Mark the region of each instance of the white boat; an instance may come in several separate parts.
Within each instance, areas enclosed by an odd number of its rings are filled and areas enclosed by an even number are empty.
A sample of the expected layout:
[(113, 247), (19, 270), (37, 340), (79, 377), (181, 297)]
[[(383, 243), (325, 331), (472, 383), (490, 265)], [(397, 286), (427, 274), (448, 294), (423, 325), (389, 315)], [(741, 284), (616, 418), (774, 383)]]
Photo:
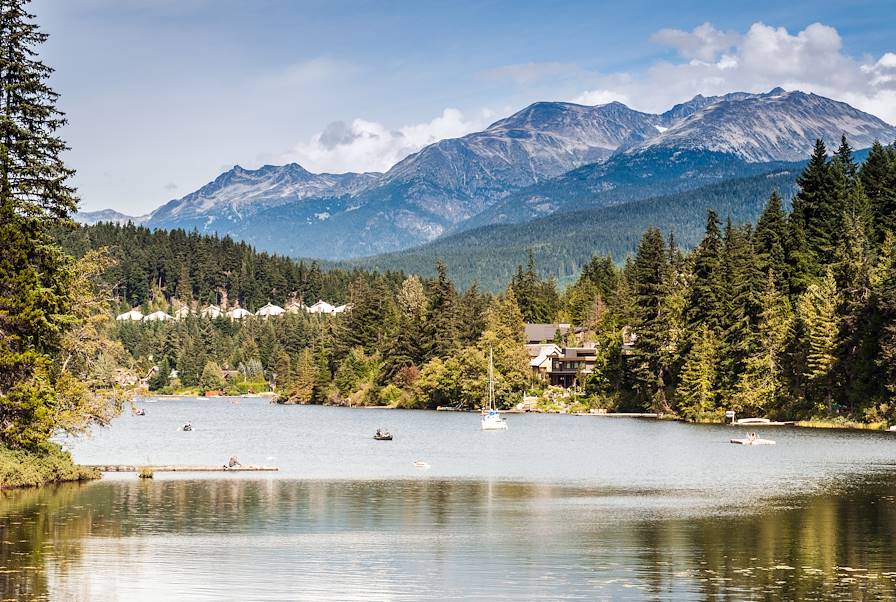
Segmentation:
[(494, 391), (494, 377), (493, 352), (490, 348), (489, 369), (489, 380), (488, 403), (487, 408), (483, 408), (483, 414), (481, 420), (481, 430), (504, 430), (508, 429), (506, 421), (497, 410)]
[(750, 433), (749, 437), (737, 439), (731, 439), (730, 443), (734, 444), (747, 445), (774, 445), (777, 443), (773, 440), (763, 439), (758, 437), (755, 433)]
[(896, 432), (896, 425), (892, 425), (894, 426), (890, 426), (888, 430), (891, 432)]

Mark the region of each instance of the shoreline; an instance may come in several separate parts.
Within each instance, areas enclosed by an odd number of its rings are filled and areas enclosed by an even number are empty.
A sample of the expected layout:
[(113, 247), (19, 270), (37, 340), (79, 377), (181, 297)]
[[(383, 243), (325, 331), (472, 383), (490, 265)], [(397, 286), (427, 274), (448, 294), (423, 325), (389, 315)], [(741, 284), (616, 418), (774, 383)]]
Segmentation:
[[(660, 415), (649, 412), (567, 412), (535, 409), (529, 410), (508, 409), (498, 411), (503, 414), (545, 414), (588, 417), (630, 418), (680, 421), (689, 424), (700, 424), (734, 426), (741, 428), (751, 427), (756, 428), (802, 428), (856, 431), (889, 432), (889, 425), (883, 422), (869, 423), (848, 420), (814, 419), (786, 421), (786, 424), (775, 424), (735, 425), (722, 421), (704, 421), (690, 422), (674, 415)], [(278, 394), (272, 392), (259, 393), (259, 394), (231, 396), (224, 395), (207, 397), (203, 396), (183, 394), (141, 395), (139, 399), (182, 400), (204, 400), (265, 399), (274, 400)], [(434, 409), (428, 408), (410, 408), (388, 405), (353, 405), (329, 403), (327, 404), (277, 404), (281, 405), (316, 405), (326, 407), (339, 407), (351, 409), (431, 411), (444, 412), (479, 413), (474, 409), (462, 409), (449, 406), (440, 406)]]

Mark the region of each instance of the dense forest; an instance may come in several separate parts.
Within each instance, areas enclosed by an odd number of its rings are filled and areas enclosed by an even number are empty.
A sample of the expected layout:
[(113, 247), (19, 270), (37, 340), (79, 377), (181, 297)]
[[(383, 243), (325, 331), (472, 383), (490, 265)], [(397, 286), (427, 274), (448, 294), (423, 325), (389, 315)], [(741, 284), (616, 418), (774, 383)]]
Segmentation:
[[(195, 232), (152, 230), (140, 226), (103, 223), (94, 226), (57, 229), (57, 239), (69, 254), (79, 257), (91, 249), (107, 248), (115, 263), (106, 274), (121, 308), (142, 306), (146, 309), (173, 301), (188, 304), (238, 304), (253, 311), (269, 302), (283, 304), (293, 298), (310, 304), (320, 299), (339, 304), (346, 302), (349, 282), (366, 274), (359, 269), (322, 271), (316, 262), (296, 261), (280, 256), (257, 252), (246, 243)], [(400, 274), (385, 274), (394, 289), (401, 280)]]
[[(524, 322), (572, 322), (585, 330), (576, 344), (596, 343), (598, 366), (570, 397), (578, 408), (654, 410), (696, 420), (718, 420), (728, 408), (746, 414), (796, 418), (840, 416), (875, 421), (896, 419), (891, 399), (896, 390), (896, 237), (896, 150), (876, 144), (860, 168), (845, 138), (832, 157), (820, 141), (800, 176), (791, 211), (776, 191), (770, 194), (756, 224), (722, 221), (714, 210), (708, 210), (703, 238), (690, 253), (683, 251), (674, 234), (648, 228), (623, 267), (608, 256), (595, 256), (584, 266), (577, 281), (561, 293), (554, 279), (541, 277), (531, 251), (526, 265), (518, 265), (501, 295), (483, 293), (474, 285), (462, 293), (451, 281), (447, 264), (438, 260), (434, 279), (354, 270), (320, 271), (316, 265), (269, 256), (232, 241), (179, 232), (163, 233), (110, 225), (82, 228), (67, 235), (67, 245), (110, 245), (121, 261), (109, 274), (126, 302), (170, 310), (172, 304), (220, 301), (220, 289), (232, 300), (251, 307), (296, 296), (314, 300), (312, 290), (353, 307), (346, 315), (291, 314), (274, 319), (212, 320), (194, 316), (180, 321), (117, 324), (116, 334), (141, 370), (164, 364), (151, 384), (160, 391), (179, 386), (222, 386), (224, 372), (236, 373), (229, 382), (241, 390), (273, 382), (283, 402), (368, 403), (422, 407), (479, 405), (485, 393), (488, 350), (494, 348), (498, 399), (505, 407), (517, 403), (524, 393), (543, 394), (544, 385), (532, 379), (523, 345)], [(624, 328), (637, 336), (633, 346), (623, 346)], [(122, 263), (135, 254), (142, 259), (123, 270)], [(213, 261), (206, 274), (201, 262)], [(223, 257), (239, 257), (230, 265)]]

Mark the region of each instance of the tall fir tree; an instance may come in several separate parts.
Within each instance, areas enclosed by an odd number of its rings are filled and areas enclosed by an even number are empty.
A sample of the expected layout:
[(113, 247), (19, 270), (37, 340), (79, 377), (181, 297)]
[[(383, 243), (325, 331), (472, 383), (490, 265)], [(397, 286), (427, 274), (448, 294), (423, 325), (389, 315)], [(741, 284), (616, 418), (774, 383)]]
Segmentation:
[(859, 177), (866, 195), (869, 199), (873, 228), (872, 237), (876, 245), (880, 245), (888, 232), (896, 232), (896, 150), (891, 146), (883, 146), (880, 142), (875, 141), (868, 156), (860, 168)]
[(704, 323), (695, 334), (682, 369), (680, 380), (676, 389), (677, 407), (680, 414), (690, 420), (706, 420), (716, 417), (717, 389), (716, 385), (717, 376), (715, 336)]
[(650, 227), (639, 243), (630, 274), (633, 298), (634, 330), (637, 335), (637, 344), (632, 355), (632, 371), (640, 401), (646, 407), (658, 412), (668, 412), (670, 408), (666, 396), (667, 366), (663, 360), (667, 334), (663, 310), (667, 293), (668, 257), (661, 231)]
[(720, 332), (724, 312), (722, 294), (722, 282), (721, 267), (723, 243), (718, 216), (714, 210), (709, 210), (707, 217), (707, 223), (704, 238), (695, 250), (693, 260), (693, 281), (687, 313), (688, 322), (693, 326), (705, 324), (714, 332)]
[(817, 283), (811, 285), (799, 300), (798, 313), (804, 336), (803, 344), (806, 350), (806, 359), (804, 373), (810, 398), (816, 405), (817, 409), (831, 414), (833, 410), (834, 369), (836, 360), (835, 352), (838, 330), (837, 299), (836, 283), (832, 274), (829, 270), (825, 277)]
[(61, 154), (68, 148), (56, 132), (66, 121), (56, 106), (58, 96), (47, 83), (53, 70), (38, 59), (37, 49), (47, 39), (34, 22), (34, 16), (26, 11), (26, 0), (10, 0), (0, 3), (0, 334), (0, 441), (9, 445), (24, 447), (39, 446), (48, 439), (54, 428), (55, 381), (59, 373), (52, 359), (60, 348), (61, 337), (71, 319), (67, 293), (71, 280), (71, 265), (52, 238), (51, 228), (66, 224), (77, 203), (74, 188), (68, 183), (74, 172), (65, 166)]

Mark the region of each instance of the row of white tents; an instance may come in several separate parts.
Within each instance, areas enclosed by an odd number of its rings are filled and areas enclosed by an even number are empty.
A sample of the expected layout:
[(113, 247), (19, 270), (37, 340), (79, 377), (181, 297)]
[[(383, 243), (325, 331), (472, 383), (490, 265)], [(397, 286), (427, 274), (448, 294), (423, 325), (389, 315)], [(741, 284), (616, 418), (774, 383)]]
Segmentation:
[[(200, 309), (198, 313), (202, 317), (213, 319), (224, 317), (234, 320), (240, 320), (247, 317), (264, 317), (276, 316), (286, 313), (298, 313), (303, 311), (310, 314), (340, 314), (352, 309), (350, 304), (335, 306), (321, 300), (310, 306), (306, 306), (300, 302), (296, 301), (291, 302), (284, 308), (271, 303), (267, 304), (254, 313), (240, 307), (235, 307), (226, 311), (217, 305), (209, 305)], [(147, 322), (186, 318), (196, 312), (187, 306), (182, 306), (172, 315), (162, 311), (158, 311), (145, 315), (136, 308), (115, 317), (119, 321), (143, 321)]]

